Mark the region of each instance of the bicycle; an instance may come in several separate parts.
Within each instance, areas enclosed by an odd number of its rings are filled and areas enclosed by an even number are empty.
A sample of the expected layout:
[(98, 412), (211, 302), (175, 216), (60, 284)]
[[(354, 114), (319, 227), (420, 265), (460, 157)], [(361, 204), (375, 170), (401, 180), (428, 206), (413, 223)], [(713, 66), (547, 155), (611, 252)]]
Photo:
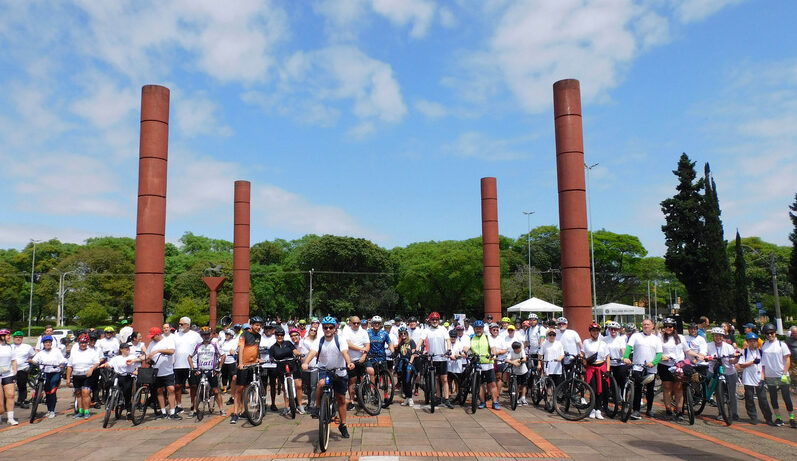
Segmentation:
[(619, 397), (622, 402), (620, 414), (622, 422), (627, 422), (630, 418), (633, 407), (635, 390), (634, 389), (636, 383), (639, 383), (644, 386), (655, 380), (655, 374), (651, 373), (645, 373), (646, 363), (645, 365), (639, 364), (632, 364), (631, 372), (622, 389)]
[(44, 389), (45, 379), (45, 373), (40, 371), (36, 374), (36, 382), (31, 399), (31, 406), (30, 419), (29, 421), (32, 425), (37, 415), (37, 410), (40, 403), (44, 401), (45, 395)]
[(505, 366), (505, 372), (509, 371), (510, 379), (508, 387), (508, 392), (510, 399), (510, 407), (514, 412), (518, 406), (519, 398), (519, 392), (517, 380), (517, 376), (512, 372), (512, 365), (507, 363)]
[[(535, 406), (538, 406), (540, 402), (543, 402), (543, 407), (547, 412), (552, 413), (555, 411), (554, 402), (554, 398), (556, 385), (553, 379), (547, 375), (543, 375), (541, 370), (537, 370), (535, 365), (534, 376), (535, 374), (535, 385), (531, 388), (532, 396), (532, 401)], [(553, 361), (543, 361), (543, 367), (548, 363)]]
[[(681, 412), (686, 415), (689, 425), (694, 425), (695, 421), (695, 415), (693, 398), (693, 394), (689, 386), (692, 382), (693, 375), (697, 375), (696, 371), (694, 374), (687, 377), (683, 370), (684, 362), (678, 362), (675, 367), (676, 368), (673, 372), (674, 381), (682, 384), (683, 401), (681, 411)], [(674, 395), (672, 400), (675, 400)]]
[(157, 369), (149, 367), (147, 368), (142, 367), (137, 370), (135, 385), (136, 390), (131, 401), (131, 421), (135, 427), (143, 422), (147, 409), (152, 406), (155, 410), (158, 406), (157, 399), (151, 388), (154, 384), (155, 376)]
[(119, 375), (116, 373), (112, 373), (112, 385), (105, 403), (105, 415), (103, 421), (103, 428), (107, 428), (110, 419), (110, 415), (114, 413), (116, 419), (120, 419), (125, 404), (121, 386), (119, 384)]
[(386, 408), (391, 404), (394, 397), (395, 389), (393, 376), (387, 363), (387, 361), (375, 361), (373, 364), (375, 380), (377, 382), (377, 386), (381, 392), (384, 407)]
[(380, 415), (383, 401), (382, 395), (376, 383), (372, 381), (369, 374), (365, 371), (360, 375), (358, 376), (356, 386), (356, 395), (359, 405), (364, 409), (366, 413), (372, 416)]
[(464, 380), (461, 384), (462, 393), (461, 400), (463, 407), (466, 403), (467, 395), (470, 391), (471, 397), (471, 411), (475, 414), (479, 405), (481, 381), (481, 366), (480, 361), (481, 355), (470, 352), (468, 356), (468, 362), (462, 374)]
[(261, 424), (266, 412), (266, 396), (261, 379), (261, 364), (251, 364), (242, 368), (245, 369), (251, 369), (253, 374), (252, 378), (252, 382), (248, 384), (243, 394), (244, 410), (244, 414), (247, 419), (253, 426), (257, 426)]
[(718, 381), (715, 393), (720, 416), (728, 427), (732, 424), (733, 418), (731, 414), (730, 401), (731, 397), (728, 388), (726, 376), (724, 374), (724, 367), (722, 363), (722, 359), (729, 358), (736, 358), (732, 355), (724, 355), (726, 356), (707, 357), (708, 360), (714, 361), (716, 365), (713, 379)]
[(200, 379), (197, 386), (194, 409), (195, 407), (195, 415), (198, 421), (202, 420), (205, 414), (213, 414), (215, 411), (215, 398), (211, 388), (208, 373), (214, 373), (218, 374), (218, 370), (200, 370)]
[[(347, 371), (346, 367), (329, 369), (319, 368), (319, 385), (322, 385), (321, 399), (318, 410), (319, 428), (319, 448), (322, 452), (326, 452), (328, 446), (330, 431), (330, 427), (337, 410), (334, 393), (332, 386), (332, 376), (339, 371)], [(321, 379), (321, 373), (326, 374)]]
[(607, 387), (608, 394), (607, 405), (605, 409), (606, 415), (611, 418), (615, 418), (617, 414), (621, 413), (624, 409), (624, 401), (621, 397), (621, 390), (613, 374), (609, 371), (607, 371), (604, 376), (603, 385)]
[(289, 403), (289, 411), (292, 419), (295, 419), (297, 410), (295, 383), (292, 371), (291, 370), (291, 363), (296, 363), (297, 359), (292, 357), (292, 358), (277, 360), (277, 364), (284, 364), (285, 369), (282, 386)]
[[(595, 401), (595, 395), (590, 385), (580, 377), (583, 376), (583, 365), (581, 361), (578, 357), (571, 354), (566, 354), (565, 361), (569, 358), (573, 361), (572, 366), (565, 368), (565, 379), (554, 389), (554, 406), (557, 413), (566, 420), (575, 421), (583, 419), (594, 409)], [(563, 365), (569, 365), (564, 362)]]

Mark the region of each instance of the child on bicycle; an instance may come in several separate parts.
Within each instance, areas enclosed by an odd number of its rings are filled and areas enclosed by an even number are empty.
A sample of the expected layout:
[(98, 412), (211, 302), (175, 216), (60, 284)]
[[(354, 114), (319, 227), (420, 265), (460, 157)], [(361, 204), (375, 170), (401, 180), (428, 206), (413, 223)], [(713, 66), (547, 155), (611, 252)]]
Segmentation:
[(120, 388), (121, 387), (127, 413), (127, 420), (132, 419), (130, 412), (133, 387), (133, 375), (138, 368), (140, 362), (144, 360), (143, 357), (136, 357), (130, 354), (130, 343), (124, 343), (119, 346), (119, 355), (114, 356), (108, 361), (99, 367), (104, 368), (111, 368), (118, 376)]
[[(55, 418), (56, 395), (61, 379), (61, 368), (66, 365), (67, 361), (59, 349), (53, 346), (54, 338), (49, 335), (45, 335), (42, 339), (42, 347), (44, 348), (35, 354), (31, 361), (40, 367), (40, 372), (44, 373), (45, 379), (44, 392), (46, 396), (47, 414), (47, 418)], [(28, 383), (21, 383), (22, 387)], [(39, 398), (39, 396), (34, 397)]]
[(764, 385), (764, 380), (761, 362), (761, 353), (759, 349), (759, 336), (755, 333), (751, 332), (746, 334), (745, 340), (745, 347), (741, 356), (740, 356), (738, 365), (742, 370), (742, 383), (744, 387), (745, 405), (751, 424), (756, 425), (758, 421), (755, 405), (755, 399), (757, 398), (761, 412), (767, 424), (774, 425), (772, 418), (772, 412), (766, 398), (767, 391)]
[(511, 344), (511, 348), (507, 356), (507, 363), (512, 365), (511, 374), (517, 378), (519, 396), (518, 397), (520, 405), (529, 405), (526, 399), (527, 381), (527, 377), (528, 369), (526, 364), (527, 358), (525, 351), (523, 349), (523, 345), (520, 341), (515, 341)]

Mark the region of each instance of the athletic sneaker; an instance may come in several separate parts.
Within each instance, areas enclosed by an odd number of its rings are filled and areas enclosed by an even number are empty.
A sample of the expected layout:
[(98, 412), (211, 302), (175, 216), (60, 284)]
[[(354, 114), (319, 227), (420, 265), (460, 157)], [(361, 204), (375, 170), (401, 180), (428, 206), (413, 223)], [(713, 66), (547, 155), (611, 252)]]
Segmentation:
[(638, 411), (634, 411), (630, 416), (631, 419), (636, 420), (640, 420), (642, 419), (641, 415)]
[(304, 406), (298, 406), (297, 409), (297, 413), (301, 415), (307, 414), (306, 413)]
[(348, 432), (347, 427), (345, 424), (340, 424), (339, 427), (340, 432), (342, 437), (346, 439), (348, 439), (350, 436)]
[(779, 416), (775, 421), (775, 426), (780, 427), (784, 426), (784, 424), (781, 418)]
[(277, 404), (273, 404), (270, 406), (270, 410), (274, 412), (278, 411), (278, 409), (276, 405)]
[(492, 408), (495, 410), (501, 410), (501, 407), (499, 403), (497, 402), (493, 402)]
[(448, 409), (452, 409), (454, 408), (450, 400), (446, 400), (445, 399), (444, 404)]
[(478, 407), (479, 409), (483, 409), (486, 408), (486, 403), (487, 402), (484, 401), (480, 402), (480, 403)]
[(8, 418), (8, 424), (12, 426), (15, 426), (19, 424), (17, 420), (13, 418)]
[(596, 418), (596, 410), (593, 409), (593, 411), (592, 409), (589, 415), (589, 418), (594, 419)]
[(233, 405), (234, 403), (234, 398), (232, 397), (230, 397), (226, 403), (229, 407), (229, 405)]
[(346, 407), (347, 411), (351, 411), (354, 410), (355, 406), (353, 402), (349, 402)]
[(408, 400), (408, 404), (406, 404), (410, 407), (413, 407), (414, 406), (414, 402), (412, 398), (409, 398)]
[(51, 419), (56, 417), (55, 412), (51, 411), (50, 411), (48, 412), (47, 413), (47, 418)]
[(605, 418), (602, 415), (600, 410), (595, 410), (595, 418), (599, 420), (603, 420)]
[(791, 419), (790, 422), (790, 427), (793, 428), (797, 428), (797, 421), (795, 419)]
[(169, 416), (169, 419), (176, 420), (181, 420), (183, 419), (182, 416), (181, 416), (175, 412), (175, 413)]
[(237, 414), (233, 414), (230, 418), (230, 424), (236, 424), (239, 418)]

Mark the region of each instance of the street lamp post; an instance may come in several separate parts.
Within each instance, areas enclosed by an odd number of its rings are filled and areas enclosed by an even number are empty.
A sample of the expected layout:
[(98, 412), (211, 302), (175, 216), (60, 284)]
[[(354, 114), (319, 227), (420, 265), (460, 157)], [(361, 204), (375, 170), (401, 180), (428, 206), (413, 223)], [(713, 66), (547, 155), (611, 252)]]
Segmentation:
[(530, 240), (530, 216), (536, 212), (533, 211), (523, 211), (523, 214), (527, 216), (527, 224), (528, 232), (527, 236), (528, 266), (529, 273), (528, 278), (528, 284), (529, 300), (532, 296), (532, 286), (531, 263)]
[(65, 315), (64, 306), (64, 302), (65, 292), (64, 285), (65, 275), (77, 272), (74, 270), (61, 273), (59, 279), (59, 304), (57, 314), (57, 320), (56, 322), (57, 326), (64, 326), (64, 319)]
[(592, 283), (593, 305), (593, 314), (596, 320), (595, 307), (597, 306), (596, 297), (596, 284), (594, 256), (594, 250), (592, 224), (593, 222), (591, 212), (591, 201), (590, 178), (591, 170), (600, 164), (598, 162), (591, 165), (584, 164), (587, 171), (587, 195), (588, 201), (589, 223), (590, 245), (590, 251), (592, 271)]
[(313, 287), (312, 282), (313, 278), (314, 268), (310, 268), (312, 269), (309, 272), (309, 317), (312, 318), (313, 308)]
[(36, 240), (30, 239), (33, 244), (32, 260), (31, 271), (31, 283), (29, 303), (28, 329), (27, 335), (31, 336), (32, 318), (33, 295), (35, 279), (34, 278), (35, 263), (36, 249), (36, 244), (41, 242), (40, 240)]

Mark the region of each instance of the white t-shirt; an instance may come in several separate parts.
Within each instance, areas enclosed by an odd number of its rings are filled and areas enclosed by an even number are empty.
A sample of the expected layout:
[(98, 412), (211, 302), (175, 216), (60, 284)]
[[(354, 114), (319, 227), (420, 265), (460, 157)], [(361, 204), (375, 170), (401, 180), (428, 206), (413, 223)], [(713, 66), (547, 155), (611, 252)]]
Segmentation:
[[(398, 343), (398, 337), (396, 333), (395, 335), (395, 331), (397, 331), (395, 327), (394, 326), (388, 334), (390, 338), (390, 344), (393, 345), (397, 345)], [(389, 347), (385, 347), (385, 353), (387, 358), (392, 357), (393, 353), (391, 351)]]
[(185, 369), (189, 368), (188, 357), (193, 354), (197, 346), (203, 342), (201, 336), (196, 332), (192, 330), (186, 331), (179, 331), (170, 336), (170, 338), (174, 338), (175, 349), (174, 358), (174, 369)]
[[(687, 335), (683, 337), (685, 342), (688, 349), (704, 356), (708, 354), (708, 346), (705, 337), (698, 335), (694, 336)], [(700, 363), (706, 363), (705, 361)]]
[[(307, 334), (300, 342), (300, 351), (304, 356), (308, 355), (311, 350), (317, 350), (321, 335), (317, 335), (313, 341)], [(309, 364), (309, 368), (314, 369), (317, 364), (317, 357), (314, 357), (312, 361)]]
[(763, 366), (765, 377), (773, 378), (774, 377), (781, 377), (784, 373), (784, 358), (792, 353), (784, 342), (779, 340), (775, 340), (773, 341), (765, 341), (761, 347), (762, 358), (761, 363)]
[(446, 361), (447, 359), (444, 355), (448, 348), (447, 343), (450, 343), (449, 338), (449, 334), (446, 328), (441, 326), (435, 328), (431, 327), (426, 330), (426, 336), (428, 347), (428, 354), (435, 354), (432, 360), (437, 362)]
[(89, 347), (82, 351), (79, 346), (71, 351), (67, 366), (72, 367), (72, 376), (85, 376), (93, 366), (99, 364), (99, 357), (96, 350)]
[(664, 365), (673, 366), (680, 361), (684, 360), (686, 351), (690, 350), (683, 336), (679, 335), (680, 344), (676, 344), (675, 340), (675, 336), (671, 336), (667, 341), (662, 340), (662, 355), (670, 357), (666, 362), (663, 358), (661, 362)]
[(411, 340), (415, 342), (417, 350), (421, 351), (423, 343), (426, 338), (426, 330), (425, 330), (419, 326), (414, 329), (408, 327), (408, 332)]
[[(463, 372), (463, 362), (467, 359), (460, 358), (456, 359), (448, 359), (448, 371), (452, 373), (459, 373)], [(453, 357), (462, 353), (463, 351), (463, 343), (457, 339), (452, 345), (449, 339), (451, 351), (451, 356)]]
[(611, 365), (621, 365), (623, 362), (623, 358), (627, 343), (627, 340), (625, 336), (618, 333), (614, 338), (609, 335), (602, 338), (603, 341), (606, 345), (609, 354), (611, 358)]
[[(526, 358), (525, 350), (521, 347), (518, 353), (511, 349), (509, 350), (507, 358), (511, 360), (515, 360), (520, 359), (522, 360)], [(512, 364), (512, 373), (515, 375), (522, 375), (527, 374), (528, 370), (526, 362), (521, 362), (521, 364), (519, 367)]]
[(607, 346), (605, 342), (600, 338), (594, 341), (591, 337), (584, 340), (583, 345), (583, 349), (585, 358), (588, 358), (594, 354), (598, 354), (595, 360), (597, 362), (604, 362), (609, 354)]
[[(317, 361), (319, 368), (329, 369), (346, 367), (346, 362), (341, 351), (349, 351), (347, 341), (342, 338), (338, 338), (337, 345), (334, 338), (328, 340), (324, 337), (324, 342), (320, 346), (319, 352), (317, 355)], [(347, 374), (346, 370), (338, 370), (337, 375), (344, 378)], [(340, 348), (338, 350), (338, 343)]]
[(1, 374), (0, 373), (0, 378), (6, 378), (16, 376), (13, 368), (12, 363), (15, 359), (14, 357), (14, 353), (11, 346), (6, 344), (7, 345), (0, 345), (0, 368), (9, 369)]
[[(365, 347), (366, 344), (370, 344), (369, 336), (366, 330), (360, 327), (356, 330), (349, 328), (344, 337), (339, 339), (344, 339), (351, 342), (353, 346), (361, 347)], [(353, 362), (359, 360), (365, 354), (360, 350), (349, 349), (350, 357)]]
[(565, 352), (562, 343), (556, 340), (552, 342), (547, 340), (542, 345), (540, 350), (543, 356), (543, 360), (545, 361), (545, 375), (558, 375), (562, 374), (562, 362), (558, 359), (563, 356)]
[(122, 375), (130, 375), (135, 372), (138, 367), (138, 363), (127, 364), (127, 360), (136, 358), (129, 353), (127, 357), (121, 355), (117, 355), (110, 359), (108, 363), (115, 373)]
[(163, 336), (160, 341), (152, 341), (149, 345), (147, 351), (148, 356), (154, 361), (153, 367), (157, 369), (157, 376), (159, 377), (171, 375), (174, 373), (174, 355), (167, 355), (158, 353), (158, 351), (165, 350), (175, 349), (174, 336), (173, 334), (168, 336)]
[(266, 336), (265, 334), (261, 334), (260, 346), (259, 346), (262, 352), (260, 353), (259, 358), (264, 361), (263, 368), (276, 368), (277, 366), (276, 362), (273, 361), (270, 355), (270, 347), (276, 343), (276, 335)]
[[(135, 358), (139, 358), (145, 354), (146, 348), (143, 342), (139, 342), (136, 346), (136, 344), (131, 344), (130, 346), (130, 350), (129, 354)], [(142, 364), (138, 363), (137, 365), (139, 366)]]
[(103, 336), (103, 337), (96, 341), (95, 347), (103, 358), (109, 358), (119, 354), (120, 343), (115, 337), (107, 338)]
[(235, 355), (237, 350), (238, 343), (232, 340), (226, 341), (220, 342), (220, 348), (221, 352), (225, 355), (225, 359), (224, 363), (229, 364), (236, 363), (236, 359)]
[[(735, 348), (729, 344), (724, 342), (719, 346), (719, 349), (714, 342), (708, 344), (708, 355), (713, 356), (734, 356)], [(734, 364), (730, 362), (733, 358), (722, 358), (723, 368), (723, 374), (727, 376), (736, 374), (736, 370)], [(714, 367), (714, 362), (712, 362), (712, 367)]]
[(572, 355), (578, 355), (581, 351), (581, 347), (578, 345), (581, 343), (581, 339), (578, 333), (574, 330), (567, 329), (563, 331), (558, 329), (556, 331), (556, 340), (561, 342), (565, 352)]
[(496, 336), (492, 336), (492, 334), (486, 334), (491, 347), (496, 347), (496, 361), (501, 362), (505, 361), (506, 356), (506, 352), (501, 353), (507, 349), (504, 339), (500, 334)]
[(547, 331), (543, 326), (538, 323), (537, 325), (529, 327), (526, 332), (526, 340), (529, 344), (528, 349), (530, 353), (536, 353), (539, 349), (540, 340), (545, 338), (545, 335)]
[(474, 333), (473, 327), (469, 325), (469, 326), (466, 327), (464, 331), (464, 335), (468, 337), (471, 337)]
[(741, 364), (751, 363), (752, 364), (742, 369), (742, 383), (746, 386), (758, 386), (763, 379), (762, 370), (762, 363), (757, 364), (753, 363), (756, 358), (761, 358), (761, 353), (759, 349), (752, 350), (745, 348), (739, 360), (740, 365)]
[(32, 359), (36, 353), (33, 347), (26, 343), (22, 343), (18, 345), (14, 344), (10, 345), (13, 351), (15, 359), (17, 363), (17, 367), (18, 371), (23, 371), (28, 369), (30, 365), (29, 366), (28, 360)]
[[(638, 365), (644, 365), (653, 361), (657, 353), (663, 353), (662, 344), (661, 339), (652, 332), (648, 335), (645, 335), (644, 332), (637, 332), (632, 335), (627, 344), (633, 347), (633, 364)], [(645, 367), (646, 373), (656, 373), (656, 367)]]
[(56, 348), (52, 348), (48, 351), (44, 349), (35, 354), (32, 360), (41, 367), (43, 372), (48, 373), (60, 372), (60, 366), (64, 365), (68, 362), (60, 350)]

